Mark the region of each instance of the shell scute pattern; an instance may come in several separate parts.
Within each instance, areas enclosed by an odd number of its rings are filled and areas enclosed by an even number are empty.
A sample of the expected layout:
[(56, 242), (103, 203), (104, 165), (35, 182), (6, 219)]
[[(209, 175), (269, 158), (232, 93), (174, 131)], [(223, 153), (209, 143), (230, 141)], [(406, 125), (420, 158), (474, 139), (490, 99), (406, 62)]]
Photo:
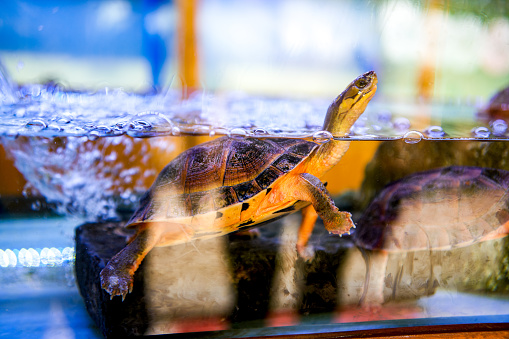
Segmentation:
[(275, 147), (273, 143), (258, 139), (243, 139), (241, 140), (235, 140), (230, 144), (228, 157), (225, 168), (224, 179), (222, 183), (225, 186), (233, 186), (237, 184), (252, 180), (256, 177), (259, 172), (267, 167), (285, 151), (283, 147)]
[(282, 172), (286, 173), (288, 172), (295, 167), (295, 164), (298, 164), (302, 159), (303, 158), (290, 153), (289, 153), (281, 155), (278, 159), (274, 160), (273, 166)]
[[(186, 176), (187, 164), (187, 154), (181, 154), (168, 164), (160, 173), (153, 185), (153, 189), (152, 189), (146, 193), (151, 194), (152, 191), (157, 190), (159, 195), (163, 195), (170, 196), (184, 193), (184, 189)], [(143, 204), (143, 201), (140, 203)]]
[(217, 139), (186, 151), (170, 162), (160, 174), (151, 189), (146, 193), (128, 225), (151, 221), (194, 216), (220, 210), (252, 198), (266, 189), (276, 180), (293, 169), (297, 165), (318, 145), (314, 143), (299, 139), (247, 139), (238, 140), (224, 137)]
[[(201, 192), (213, 189), (222, 186), (225, 173), (225, 159), (228, 155), (227, 149), (220, 144), (214, 144), (210, 145), (202, 145), (196, 146), (188, 150), (188, 160), (185, 184), (185, 192), (188, 193)], [(227, 140), (225, 144), (229, 144)]]
[(213, 199), (211, 199), (211, 194), (206, 191), (204, 192), (197, 192), (190, 194), (191, 206), (191, 215), (195, 215), (204, 214), (211, 211), (215, 210)]
[(188, 194), (183, 194), (181, 195), (173, 196), (169, 197), (163, 201), (167, 207), (166, 212), (166, 218), (185, 217), (189, 215), (188, 211), (192, 210), (190, 195)]
[(214, 210), (218, 210), (243, 200), (239, 199), (237, 194), (233, 187), (225, 186), (215, 189), (215, 192), (212, 192), (212, 198), (214, 202)]
[(247, 182), (238, 184), (234, 186), (233, 187), (234, 190), (239, 200), (242, 201), (247, 200), (247, 199), (252, 197), (261, 191), (262, 189), (257, 183), (255, 180)]
[(269, 186), (276, 180), (285, 173), (272, 166), (270, 166), (257, 176), (255, 180), (258, 185), (263, 189), (267, 188)]
[(298, 142), (300, 143), (295, 143), (295, 144), (288, 148), (288, 152), (298, 156), (305, 157), (309, 155), (313, 149), (317, 147), (317, 145), (311, 142)]

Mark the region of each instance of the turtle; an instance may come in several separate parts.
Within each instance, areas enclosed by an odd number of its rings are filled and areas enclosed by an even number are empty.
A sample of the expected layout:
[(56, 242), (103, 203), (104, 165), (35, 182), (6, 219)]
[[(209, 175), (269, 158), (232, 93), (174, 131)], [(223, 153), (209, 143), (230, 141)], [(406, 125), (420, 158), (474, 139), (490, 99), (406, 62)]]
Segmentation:
[(483, 114), (483, 113), (492, 119), (508, 119), (509, 115), (509, 86), (498, 92), (492, 96), (486, 107), (479, 113)]
[[(101, 286), (112, 297), (119, 295), (123, 300), (133, 287), (133, 275), (145, 256), (154, 246), (169, 246), (223, 235), (257, 226), (299, 210), (303, 213), (297, 244), (298, 253), (303, 254), (317, 217), (321, 216), (325, 227), (330, 233), (339, 234), (347, 233), (354, 225), (349, 212), (339, 211), (324, 185), (319, 178), (338, 163), (348, 148), (350, 141), (332, 139), (324, 143), (314, 142), (312, 138), (240, 138), (225, 136), (190, 148), (173, 159), (159, 174), (152, 186), (141, 198), (139, 206), (125, 226), (136, 231), (123, 249), (110, 259), (100, 273)], [(377, 77), (375, 71), (369, 71), (354, 79), (330, 105), (326, 113), (323, 129), (334, 136), (346, 136), (354, 123), (363, 112), (377, 90)]]
[[(352, 237), (355, 243), (361, 250), (366, 261), (366, 280), (360, 304), (383, 304), (383, 284), (389, 252), (397, 252), (427, 250), (448, 250), (506, 236), (509, 232), (509, 171), (496, 169), (470, 166), (449, 166), (415, 173), (389, 184), (379, 193), (365, 210), (357, 222), (357, 227)], [(379, 284), (368, 289), (370, 279), (380, 283)], [(375, 257), (376, 253), (376, 265), (369, 262)], [(370, 273), (370, 266), (375, 272)]]

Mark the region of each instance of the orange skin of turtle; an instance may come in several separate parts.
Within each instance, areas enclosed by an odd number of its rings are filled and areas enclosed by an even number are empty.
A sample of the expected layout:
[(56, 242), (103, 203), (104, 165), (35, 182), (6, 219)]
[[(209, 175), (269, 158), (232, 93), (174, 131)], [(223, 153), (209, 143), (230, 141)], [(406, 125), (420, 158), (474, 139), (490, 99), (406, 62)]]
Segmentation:
[[(239, 230), (239, 225), (246, 220), (262, 221), (271, 219), (274, 212), (294, 205), (301, 209), (303, 215), (297, 243), (299, 254), (304, 255), (304, 250), (315, 224), (317, 217), (321, 217), (327, 230), (331, 233), (340, 235), (349, 232), (350, 228), (355, 227), (350, 213), (339, 211), (319, 178), (338, 163), (348, 148), (350, 142), (332, 140), (315, 149), (293, 169), (273, 182), (265, 195), (260, 192), (250, 200), (250, 208), (239, 215), (241, 220), (231, 223), (222, 218), (222, 224), (213, 226), (219, 228), (221, 235)], [(189, 225), (158, 221), (132, 223), (129, 227), (136, 227), (137, 232), (130, 240), (127, 246), (111, 259), (100, 274), (102, 287), (112, 296), (121, 295), (123, 299), (133, 289), (133, 275), (144, 258), (153, 247), (168, 246), (192, 241), (194, 231)], [(323, 128), (335, 137), (346, 136), (354, 123), (363, 112), (377, 90), (377, 76), (372, 70), (364, 74), (353, 81), (333, 102), (328, 109)]]

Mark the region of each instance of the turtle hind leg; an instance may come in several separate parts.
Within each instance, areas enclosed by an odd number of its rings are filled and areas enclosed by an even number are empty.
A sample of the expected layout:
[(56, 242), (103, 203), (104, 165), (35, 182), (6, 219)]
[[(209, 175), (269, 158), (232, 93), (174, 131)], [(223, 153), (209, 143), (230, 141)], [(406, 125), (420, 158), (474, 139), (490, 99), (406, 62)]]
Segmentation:
[(302, 215), (302, 219), (298, 234), (297, 246), (297, 250), (300, 256), (308, 261), (313, 258), (313, 254), (311, 249), (307, 245), (309, 239), (314, 228), (318, 215), (312, 205), (309, 205), (301, 210)]
[(161, 235), (160, 227), (153, 225), (149, 227), (140, 228), (134, 237), (130, 239), (129, 243), (109, 261), (100, 274), (101, 284), (102, 288), (110, 294), (111, 298), (117, 295), (121, 295), (123, 301), (127, 293), (132, 291), (133, 285), (133, 277), (135, 272), (149, 251), (159, 242)]

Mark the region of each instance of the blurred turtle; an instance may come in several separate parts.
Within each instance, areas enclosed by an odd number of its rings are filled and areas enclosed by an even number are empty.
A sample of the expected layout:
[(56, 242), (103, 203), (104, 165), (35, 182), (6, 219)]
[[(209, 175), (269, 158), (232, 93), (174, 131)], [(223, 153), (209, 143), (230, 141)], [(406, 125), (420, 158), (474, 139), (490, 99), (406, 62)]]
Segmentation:
[[(339, 211), (319, 178), (339, 162), (349, 145), (349, 141), (331, 140), (322, 144), (300, 139), (267, 139), (223, 137), (194, 147), (182, 153), (168, 164), (141, 200), (140, 205), (125, 227), (136, 229), (136, 233), (127, 246), (114, 256), (100, 273), (102, 287), (112, 296), (120, 295), (124, 298), (132, 288), (133, 276), (139, 265), (151, 249), (156, 246), (169, 246), (219, 236), (253, 227), (302, 209), (303, 215), (297, 246), (302, 254), (318, 216), (322, 218), (326, 229), (331, 233), (342, 234), (349, 231), (354, 225), (350, 213)], [(355, 79), (333, 102), (327, 112), (323, 129), (336, 136), (345, 136), (363, 111), (377, 90), (377, 76), (372, 70)]]
[(479, 113), (486, 115), (491, 119), (505, 119), (505, 120), (509, 119), (509, 87), (505, 87), (507, 88), (501, 90), (494, 95), (490, 100), (486, 107)]
[[(390, 184), (381, 191), (364, 212), (357, 225), (354, 240), (365, 256), (367, 268), (366, 277), (361, 303), (376, 304), (383, 304), (383, 284), (389, 252), (399, 252), (425, 250), (446, 250), (506, 236), (509, 232), (509, 171), (488, 168), (457, 166), (452, 166), (413, 174)], [(376, 277), (368, 268), (376, 266), (369, 262), (375, 252), (377, 256), (376, 274), (383, 277)], [(369, 288), (370, 280), (378, 284)]]

